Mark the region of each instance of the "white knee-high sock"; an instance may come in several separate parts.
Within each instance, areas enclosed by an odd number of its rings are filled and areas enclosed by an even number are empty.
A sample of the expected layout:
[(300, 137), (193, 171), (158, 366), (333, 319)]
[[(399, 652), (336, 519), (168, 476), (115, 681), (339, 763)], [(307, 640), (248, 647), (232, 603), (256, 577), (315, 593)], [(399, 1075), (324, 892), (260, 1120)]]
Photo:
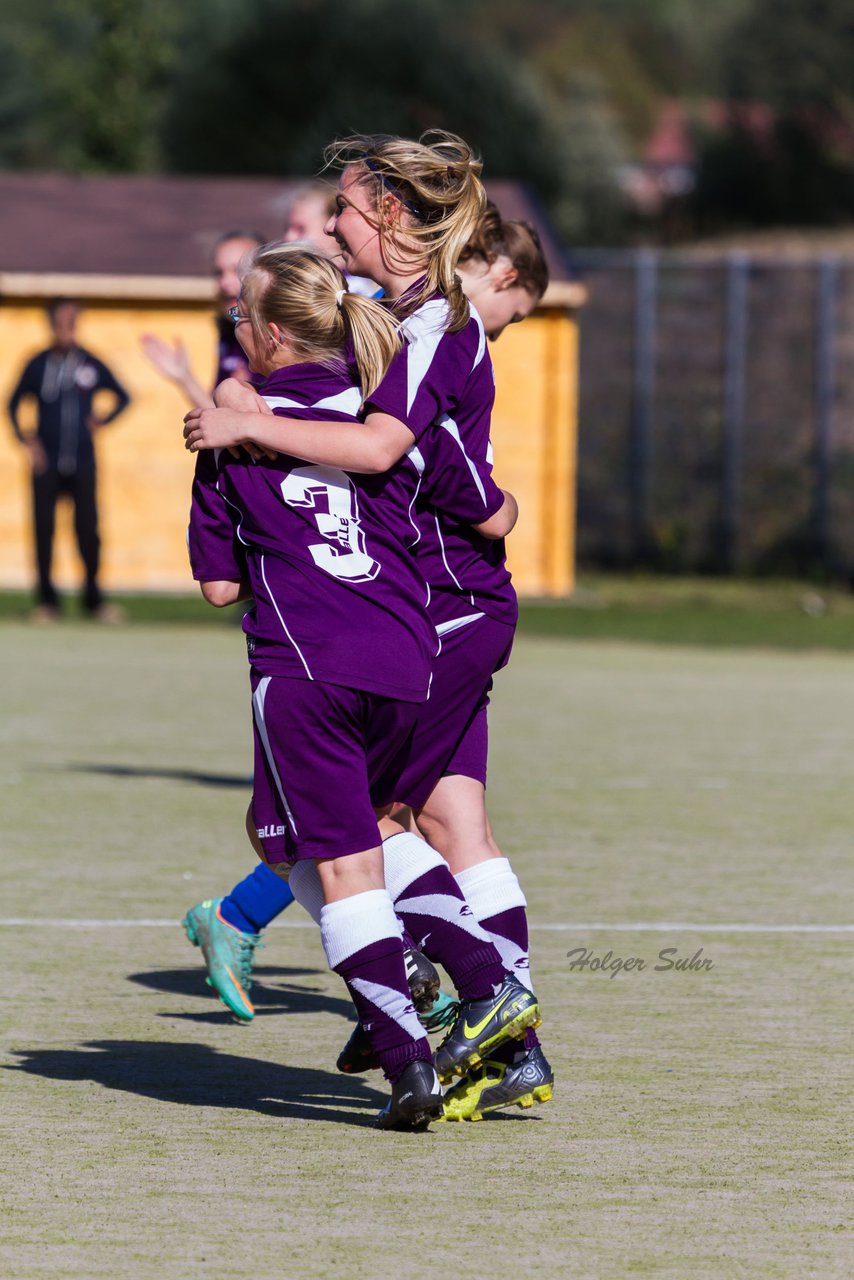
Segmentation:
[(502, 857), (489, 859), (456, 874), (456, 879), (478, 921), (488, 934), (501, 955), (505, 967), (516, 975), (522, 983), (532, 990), (530, 970), (526, 900), (518, 880), (507, 858)]

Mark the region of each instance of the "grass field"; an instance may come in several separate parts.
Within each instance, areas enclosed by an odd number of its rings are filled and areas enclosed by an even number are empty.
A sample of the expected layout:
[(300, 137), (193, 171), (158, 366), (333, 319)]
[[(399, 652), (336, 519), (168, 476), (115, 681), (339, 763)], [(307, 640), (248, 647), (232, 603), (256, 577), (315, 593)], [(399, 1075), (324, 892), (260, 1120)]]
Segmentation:
[[(293, 1280), (552, 1277), (592, 1278), (851, 1277), (853, 1273), (851, 1145), (852, 759), (854, 755), (854, 656), (843, 653), (676, 647), (525, 636), (497, 687), (492, 716), (491, 808), (496, 829), (528, 892), (544, 1042), (558, 1078), (554, 1102), (531, 1113), (505, 1112), (476, 1125), (435, 1125), (427, 1136), (380, 1134), (371, 1125), (385, 1087), (376, 1077), (345, 1078), (333, 1070), (351, 1016), (340, 980), (327, 972), (316, 933), (296, 906), (270, 931), (257, 968), (257, 1020), (237, 1027), (213, 999), (177, 921), (197, 899), (224, 892), (253, 865), (240, 830), (248, 792), (249, 721), (241, 637), (233, 628), (157, 625), (102, 629), (71, 623), (47, 631), (2, 624), (0, 955), (3, 975), (0, 1030), (0, 1274), (7, 1280), (179, 1280), (195, 1277)], [(569, 951), (644, 961), (631, 973), (572, 967)], [(699, 951), (712, 968), (659, 970), (661, 949), (686, 962)]]

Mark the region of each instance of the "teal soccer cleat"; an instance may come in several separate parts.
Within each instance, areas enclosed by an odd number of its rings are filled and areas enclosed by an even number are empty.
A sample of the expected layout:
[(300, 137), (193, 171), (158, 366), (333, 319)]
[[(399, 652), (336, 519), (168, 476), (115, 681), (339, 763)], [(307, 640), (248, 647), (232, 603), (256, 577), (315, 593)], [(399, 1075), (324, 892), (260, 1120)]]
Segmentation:
[(248, 1023), (255, 1017), (255, 1010), (249, 998), (252, 965), (255, 951), (260, 942), (259, 935), (242, 932), (223, 920), (220, 911), (221, 898), (200, 902), (188, 912), (182, 923), (189, 941), (202, 950), (208, 972), (207, 982), (236, 1019)]

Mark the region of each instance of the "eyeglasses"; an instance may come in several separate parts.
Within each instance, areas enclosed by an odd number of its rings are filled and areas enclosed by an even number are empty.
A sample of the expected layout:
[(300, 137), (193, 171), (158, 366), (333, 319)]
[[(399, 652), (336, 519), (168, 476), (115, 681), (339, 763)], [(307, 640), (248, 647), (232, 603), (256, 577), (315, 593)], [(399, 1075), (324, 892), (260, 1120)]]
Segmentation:
[(227, 309), (226, 314), (228, 318), (232, 321), (235, 326), (240, 323), (249, 320), (248, 316), (240, 314), (238, 306), (235, 304)]

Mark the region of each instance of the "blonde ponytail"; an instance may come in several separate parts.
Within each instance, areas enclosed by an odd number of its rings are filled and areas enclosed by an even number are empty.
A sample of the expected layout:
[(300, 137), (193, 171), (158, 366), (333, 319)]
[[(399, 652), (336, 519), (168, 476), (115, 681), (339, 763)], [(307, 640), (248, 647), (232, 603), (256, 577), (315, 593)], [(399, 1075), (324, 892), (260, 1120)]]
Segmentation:
[(385, 308), (371, 299), (359, 294), (345, 292), (339, 305), (349, 329), (363, 397), (365, 401), (382, 381), (394, 357), (400, 349), (401, 337), (397, 323)]
[(268, 325), (275, 323), (285, 334), (297, 359), (333, 367), (344, 367), (346, 338), (351, 337), (364, 398), (378, 386), (400, 346), (399, 328), (393, 318), (377, 301), (347, 292), (345, 276), (323, 253), (300, 242), (265, 245), (256, 252), (242, 277), (241, 297), (251, 324), (257, 353), (269, 352), (267, 363), (272, 369), (275, 344)]
[[(486, 205), (486, 195), (480, 179), (483, 164), (464, 140), (443, 130), (430, 130), (417, 141), (382, 135), (357, 135), (336, 141), (325, 149), (326, 164), (340, 166), (359, 165), (362, 171), (359, 181), (373, 189), (378, 216), (375, 225), (385, 244), (403, 263), (408, 256), (426, 259), (425, 283), (415, 298), (408, 294), (406, 302), (414, 308), (438, 290), (447, 298), (450, 310), (449, 332), (463, 328), (469, 319), (468, 304), (455, 271), (457, 262), (467, 243), (475, 234)], [(385, 224), (380, 215), (382, 195), (389, 191), (397, 197), (407, 217), (398, 230)]]

